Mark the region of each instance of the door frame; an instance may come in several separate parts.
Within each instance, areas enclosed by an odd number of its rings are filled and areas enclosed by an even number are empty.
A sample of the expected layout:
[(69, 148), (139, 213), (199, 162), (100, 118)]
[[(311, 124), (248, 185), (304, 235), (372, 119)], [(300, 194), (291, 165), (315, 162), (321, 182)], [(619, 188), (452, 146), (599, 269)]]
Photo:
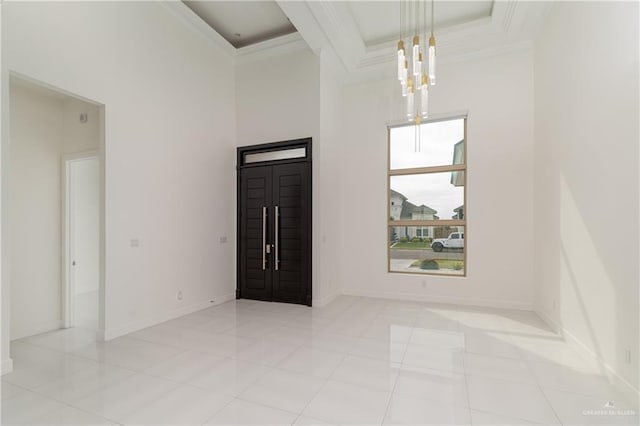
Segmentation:
[[(72, 225), (73, 221), (71, 205), (72, 201), (71, 180), (71, 175), (70, 171), (72, 163), (93, 159), (98, 160), (98, 172), (100, 175), (101, 163), (101, 158), (99, 150), (93, 150), (84, 152), (63, 155), (62, 160), (62, 242), (63, 246), (62, 255), (62, 274), (63, 290), (62, 307), (64, 328), (69, 328), (75, 326), (75, 284), (71, 270), (71, 265), (73, 248), (72, 245), (73, 240), (72, 235), (73, 229)], [(99, 178), (98, 192), (99, 204), (99, 225), (102, 229), (103, 214), (102, 191), (102, 179)], [(102, 232), (99, 232), (99, 263), (98, 267), (99, 275), (99, 289), (101, 286), (101, 273), (103, 261), (102, 246)], [(100, 289), (98, 298), (102, 299)], [(98, 322), (100, 329), (100, 312)], [(99, 307), (102, 304), (100, 299)]]
[[(239, 217), (241, 209), (241, 170), (247, 168), (269, 166), (282, 164), (299, 163), (304, 162), (308, 163), (309, 183), (309, 227), (308, 250), (310, 261), (308, 275), (307, 279), (308, 285), (306, 297), (306, 306), (312, 306), (312, 291), (313, 287), (312, 283), (313, 257), (312, 245), (313, 237), (313, 207), (312, 202), (313, 198), (312, 149), (312, 137), (238, 147), (237, 149), (236, 170), (237, 185), (236, 190), (236, 299), (242, 298), (241, 293), (241, 273), (240, 269), (241, 251), (241, 222)], [(248, 154), (279, 151), (305, 147), (305, 157), (289, 159), (264, 161), (246, 164), (244, 162), (245, 155)]]

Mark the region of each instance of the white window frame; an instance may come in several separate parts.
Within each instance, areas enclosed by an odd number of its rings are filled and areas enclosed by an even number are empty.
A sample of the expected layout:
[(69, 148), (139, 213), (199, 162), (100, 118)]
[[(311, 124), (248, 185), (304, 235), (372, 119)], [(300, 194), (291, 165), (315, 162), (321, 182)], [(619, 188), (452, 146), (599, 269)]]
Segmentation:
[[(467, 187), (468, 173), (467, 154), (468, 148), (467, 125), (468, 117), (465, 115), (445, 116), (424, 120), (421, 125), (427, 125), (434, 122), (449, 121), (464, 119), (463, 135), (464, 141), (463, 160), (462, 164), (457, 164), (399, 169), (391, 169), (391, 129), (399, 127), (416, 126), (412, 123), (393, 124), (387, 125), (387, 235), (391, 235), (393, 227), (436, 227), (447, 226), (454, 228), (450, 233), (457, 232), (464, 233), (463, 268), (463, 274), (454, 274), (432, 273), (427, 270), (419, 272), (399, 271), (391, 269), (391, 245), (387, 240), (387, 267), (388, 273), (399, 274), (442, 276), (457, 277), (466, 277), (468, 273), (468, 250), (467, 237), (468, 233), (467, 218), (468, 205), (467, 200)], [(397, 176), (449, 172), (457, 172), (464, 172), (464, 196), (463, 200), (464, 210), (463, 219), (405, 220), (392, 220), (390, 199), (391, 189), (391, 176)], [(460, 231), (459, 227), (463, 227), (464, 231)], [(430, 238), (435, 239), (434, 234)]]

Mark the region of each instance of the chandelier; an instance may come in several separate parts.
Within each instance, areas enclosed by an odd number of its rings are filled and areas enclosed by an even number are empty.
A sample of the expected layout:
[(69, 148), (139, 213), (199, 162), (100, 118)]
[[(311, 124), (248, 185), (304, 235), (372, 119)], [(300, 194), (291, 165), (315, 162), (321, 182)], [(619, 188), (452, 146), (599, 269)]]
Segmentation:
[[(429, 86), (435, 85), (436, 81), (435, 65), (436, 59), (436, 41), (433, 33), (434, 27), (434, 0), (430, 1), (431, 17), (430, 34), (428, 45), (420, 42), (420, 30), (424, 31), (423, 41), (426, 41), (427, 15), (427, 0), (400, 0), (400, 39), (398, 43), (397, 58), (397, 69), (398, 79), (401, 85), (402, 93), (406, 103), (406, 116), (409, 121), (414, 121), (416, 125), (416, 136), (419, 141), (419, 126), (422, 118), (428, 117), (428, 96)], [(412, 48), (407, 52), (405, 48), (405, 38), (409, 39), (413, 33), (411, 41)], [(428, 58), (428, 63), (424, 62), (424, 57)], [(419, 142), (415, 142), (418, 147)]]

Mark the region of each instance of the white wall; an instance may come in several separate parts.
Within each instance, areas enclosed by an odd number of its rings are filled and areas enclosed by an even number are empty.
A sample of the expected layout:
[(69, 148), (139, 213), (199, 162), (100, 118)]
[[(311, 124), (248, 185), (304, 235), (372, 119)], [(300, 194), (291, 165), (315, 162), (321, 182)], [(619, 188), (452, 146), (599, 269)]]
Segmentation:
[[(13, 370), (13, 365), (10, 355), (10, 345), (8, 344), (10, 333), (10, 286), (3, 284), (9, 280), (7, 263), (9, 258), (8, 253), (8, 247), (9, 243), (8, 238), (5, 238), (8, 226), (7, 215), (4, 208), (7, 204), (8, 200), (8, 191), (5, 184), (0, 184), (0, 226), (0, 316), (1, 324), (0, 347), (0, 374), (4, 374)], [(8, 182), (8, 144), (0, 143), (0, 182)], [(7, 87), (5, 87), (4, 81), (0, 81), (0, 116), (3, 117), (8, 108), (8, 102), (6, 101)], [(4, 121), (4, 119), (0, 119), (0, 133), (3, 142), (6, 134), (7, 125)], [(2, 15), (3, 3), (0, 1), (0, 45), (1, 47), (3, 38), (2, 34)], [(4, 70), (3, 65), (2, 56), (0, 53), (0, 70)]]
[(313, 241), (312, 252), (312, 296), (314, 305), (325, 303), (330, 290), (324, 276), (323, 259), (325, 255), (322, 240), (324, 234), (322, 210), (323, 200), (321, 195), (325, 184), (326, 167), (324, 157), (326, 150), (324, 136), (326, 131), (321, 129), (321, 58), (309, 50), (304, 49), (264, 59), (246, 61), (240, 61), (236, 67), (236, 87), (237, 145), (242, 146), (309, 137), (313, 137), (312, 168), (313, 189), (312, 234)]
[(344, 214), (341, 202), (342, 185), (340, 172), (343, 159), (342, 146), (344, 142), (344, 125), (343, 86), (334, 74), (333, 70), (329, 65), (325, 53), (320, 52), (320, 125), (319, 148), (316, 152), (314, 161), (319, 161), (319, 166), (315, 172), (318, 180), (316, 187), (316, 208), (314, 215), (320, 220), (319, 231), (316, 235), (316, 253), (322, 254), (316, 260), (319, 270), (319, 282), (321, 283), (315, 296), (318, 305), (325, 305), (341, 292), (340, 271), (339, 265), (342, 257), (343, 249), (340, 243)]
[[(61, 255), (63, 247), (62, 222), (62, 155), (98, 150), (99, 146), (98, 119), (98, 107), (51, 91), (19, 79), (10, 79), (10, 113), (8, 201), (9, 246), (9, 280), (13, 297), (11, 301), (10, 335), (12, 340), (62, 327), (62, 286)], [(88, 114), (88, 123), (80, 123), (79, 118), (80, 111)]]
[[(100, 112), (98, 106), (74, 98), (66, 97), (63, 103), (63, 152), (68, 154), (73, 153), (80, 153), (88, 151), (95, 151), (99, 150), (100, 142)], [(87, 113), (87, 119), (86, 123), (80, 123), (80, 114)]]
[[(640, 134), (638, 129), (638, 3), (563, 2), (555, 5), (535, 46), (535, 164), (536, 248), (536, 310), (563, 329), (570, 340), (579, 341), (629, 383), (638, 388), (638, 287), (639, 283), (638, 264), (639, 254), (638, 231), (638, 142)], [(624, 349), (632, 349), (632, 364), (625, 363)]]
[(9, 217), (10, 276), (12, 304), (11, 315), (11, 340), (55, 329), (61, 327), (61, 158), (63, 142), (63, 101), (17, 84), (11, 84), (11, 102), (9, 184), (9, 200), (7, 213)]
[(339, 242), (343, 254), (340, 272), (343, 292), (355, 294), (530, 309), (533, 302), (533, 267), (532, 142), (533, 76), (531, 51), (526, 51), (454, 63), (442, 63), (439, 67), (438, 83), (430, 92), (430, 114), (468, 111), (468, 139), (467, 144), (468, 174), (467, 243), (468, 257), (466, 278), (397, 274), (387, 273), (387, 123), (398, 119), (403, 110), (397, 81), (392, 78), (347, 87), (344, 94), (346, 131), (342, 143), (344, 148), (340, 180), (343, 216), (342, 237)]
[[(100, 159), (94, 159), (81, 164), (76, 164), (75, 172), (80, 173), (83, 177), (73, 180), (74, 192), (83, 196), (75, 198), (76, 206), (80, 211), (83, 222), (76, 224), (84, 229), (75, 233), (79, 239), (83, 253), (78, 255), (83, 258), (85, 266), (79, 270), (82, 277), (76, 277), (75, 284), (75, 295), (99, 290), (100, 228), (99, 222), (100, 214)], [(100, 107), (69, 97), (63, 103), (63, 154), (99, 152), (100, 147)], [(87, 114), (87, 121), (82, 123), (80, 119), (80, 114)]]
[(238, 118), (236, 126), (237, 146), (241, 146), (318, 136), (319, 128), (319, 57), (307, 49), (254, 61), (239, 61), (236, 67), (236, 114)]
[[(234, 293), (232, 244), (219, 244), (220, 236), (233, 236), (233, 168), (235, 129), (234, 92), (234, 73), (231, 59), (178, 19), (162, 5), (154, 2), (3, 3), (2, 38), (3, 93), (8, 83), (6, 75), (11, 70), (105, 105), (105, 140), (104, 149), (106, 201), (105, 301), (106, 305), (105, 336), (111, 338), (232, 297)], [(7, 115), (3, 103), (3, 145), (5, 141)], [(139, 239), (140, 247), (130, 247), (130, 239)], [(183, 291), (183, 300), (177, 301), (176, 293)]]

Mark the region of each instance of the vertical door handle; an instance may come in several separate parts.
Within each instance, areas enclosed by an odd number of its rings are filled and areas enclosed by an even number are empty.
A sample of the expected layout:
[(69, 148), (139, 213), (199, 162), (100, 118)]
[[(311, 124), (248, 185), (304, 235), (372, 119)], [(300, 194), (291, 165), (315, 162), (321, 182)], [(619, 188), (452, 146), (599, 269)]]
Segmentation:
[(262, 270), (266, 270), (266, 231), (267, 211), (267, 207), (263, 206), (262, 209)]
[(276, 205), (275, 208), (275, 220), (274, 218), (275, 224), (275, 271), (279, 270), (279, 206)]

